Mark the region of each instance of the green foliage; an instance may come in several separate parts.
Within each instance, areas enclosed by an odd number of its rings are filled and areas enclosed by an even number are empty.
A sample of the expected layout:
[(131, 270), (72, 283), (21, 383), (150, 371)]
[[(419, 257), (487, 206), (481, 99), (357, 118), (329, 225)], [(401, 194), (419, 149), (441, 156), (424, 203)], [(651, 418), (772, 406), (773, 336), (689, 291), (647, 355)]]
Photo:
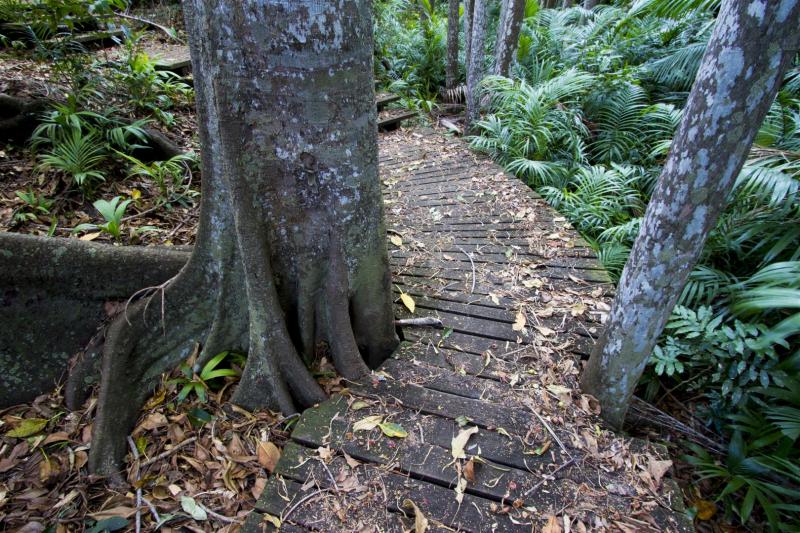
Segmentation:
[(126, 60), (115, 74), (118, 84), (128, 97), (130, 103), (136, 111), (149, 113), (166, 126), (172, 126), (174, 122), (174, 116), (168, 110), (178, 106), (191, 104), (194, 97), (194, 91), (190, 86), (180, 80), (179, 76), (172, 72), (156, 70), (156, 65), (141, 49), (139, 45), (140, 35), (132, 35), (125, 41), (126, 51)]
[(67, 179), (69, 184), (75, 184), (85, 193), (90, 193), (98, 182), (105, 181), (105, 174), (100, 168), (107, 155), (101, 140), (95, 132), (84, 133), (79, 129), (74, 129), (56, 139), (51, 149), (40, 155), (39, 160), (38, 170), (43, 171), (54, 169), (63, 174)]
[[(796, 64), (789, 71), (716, 227), (709, 234), (701, 261), (690, 275), (665, 332), (650, 361), (647, 394), (654, 400), (662, 388), (679, 397), (693, 397), (706, 422), (732, 441), (730, 451), (721, 462), (698, 451), (693, 457), (700, 476), (716, 482), (720, 501), (740, 521), (767, 519), (773, 529), (797, 529), (800, 507), (791, 502), (797, 499), (799, 455), (794, 450), (800, 427), (800, 349), (800, 103), (800, 67)], [(549, 203), (561, 211), (594, 248), (614, 279), (621, 274), (681, 116), (681, 111), (700, 64), (719, 4), (717, 0), (638, 0), (629, 11), (613, 5), (594, 8), (543, 9), (525, 20), (513, 79), (488, 77), (484, 82), (486, 112), (471, 143), (535, 188)]]
[(45, 198), (43, 195), (30, 189), (27, 191), (16, 191), (15, 193), (18, 198), (23, 201), (24, 205), (15, 212), (14, 219), (20, 222), (37, 220), (41, 215), (49, 215), (56, 201)]
[(179, 368), (182, 376), (168, 382), (182, 387), (177, 398), (177, 402), (182, 402), (194, 393), (202, 404), (207, 401), (207, 394), (210, 388), (214, 386), (214, 382), (221, 378), (232, 377), (236, 377), (240, 375), (240, 371), (234, 368), (218, 368), (220, 364), (228, 358), (234, 359), (242, 357), (226, 351), (218, 354), (212, 358), (200, 369), (196, 371), (190, 363), (185, 363)]
[(167, 202), (183, 193), (189, 193), (186, 181), (187, 176), (191, 177), (192, 168), (198, 163), (196, 154), (190, 153), (180, 154), (165, 161), (155, 161), (148, 163), (126, 154), (117, 151), (118, 155), (130, 163), (128, 171), (128, 176), (138, 176), (148, 178), (155, 182), (159, 189), (162, 202)]
[(81, 224), (75, 227), (73, 231), (77, 232), (95, 230), (99, 230), (110, 235), (116, 240), (120, 240), (122, 236), (122, 225), (126, 209), (132, 200), (125, 200), (123, 201), (121, 197), (117, 196), (108, 201), (102, 200), (98, 200), (93, 203), (94, 208), (97, 210), (106, 222), (102, 224)]

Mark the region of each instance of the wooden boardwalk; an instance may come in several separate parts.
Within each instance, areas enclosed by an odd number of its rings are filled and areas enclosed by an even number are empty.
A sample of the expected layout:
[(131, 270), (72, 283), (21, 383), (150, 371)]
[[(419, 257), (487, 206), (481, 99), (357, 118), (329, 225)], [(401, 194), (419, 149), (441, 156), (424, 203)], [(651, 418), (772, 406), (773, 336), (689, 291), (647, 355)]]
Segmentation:
[[(431, 130), (398, 131), (380, 136), (380, 156), (398, 317), (438, 317), (444, 328), (404, 327), (402, 347), (366, 383), (341, 383), (339, 394), (303, 414), (243, 531), (322, 531), (326, 532), (483, 531), (690, 531), (679, 493), (666, 473), (669, 464), (662, 448), (600, 430), (593, 400), (578, 391), (579, 364), (601, 330), (612, 286), (589, 248), (567, 223), (524, 185), (493, 164), (471, 153), (463, 142)], [(416, 306), (412, 315), (399, 296), (408, 295)]]

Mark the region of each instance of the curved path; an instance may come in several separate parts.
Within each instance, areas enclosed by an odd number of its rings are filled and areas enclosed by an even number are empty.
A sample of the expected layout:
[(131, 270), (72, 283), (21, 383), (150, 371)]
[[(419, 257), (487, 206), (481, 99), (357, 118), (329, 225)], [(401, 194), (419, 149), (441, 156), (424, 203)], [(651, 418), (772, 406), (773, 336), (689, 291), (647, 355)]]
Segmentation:
[[(364, 384), (329, 382), (333, 399), (303, 414), (244, 531), (325, 531), (551, 531), (691, 531), (663, 448), (617, 436), (599, 427), (595, 402), (577, 389), (578, 366), (601, 330), (613, 286), (591, 251), (565, 220), (525, 186), (491, 162), (472, 153), (463, 142), (429, 129), (397, 131), (380, 137), (380, 155), (398, 317), (437, 317), (444, 328), (403, 327), (404, 345)], [(415, 303), (412, 315), (403, 301)]]

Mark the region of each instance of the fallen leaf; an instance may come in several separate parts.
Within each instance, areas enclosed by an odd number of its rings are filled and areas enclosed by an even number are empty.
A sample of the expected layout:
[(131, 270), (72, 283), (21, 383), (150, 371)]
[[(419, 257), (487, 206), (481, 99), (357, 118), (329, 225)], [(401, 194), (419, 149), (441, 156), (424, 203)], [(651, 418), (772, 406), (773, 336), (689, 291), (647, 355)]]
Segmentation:
[(402, 238), (400, 236), (396, 235), (392, 235), (390, 238), (391, 243), (398, 247), (402, 246), (403, 242)]
[(381, 423), (383, 419), (383, 415), (371, 415), (360, 420), (354, 423), (353, 428), (353, 432), (362, 431), (369, 431), (375, 428)]
[(123, 506), (119, 506), (89, 514), (90, 517), (98, 521), (109, 518), (117, 517), (128, 518), (132, 516), (136, 513), (136, 509), (131, 507)]
[(400, 425), (395, 423), (389, 422), (383, 422), (379, 424), (379, 426), (384, 434), (389, 437), (393, 437), (404, 438), (408, 436), (407, 431)]
[(400, 298), (402, 302), (405, 306), (411, 313), (415, 313), (415, 302), (412, 297), (405, 293), (401, 293)]
[(90, 241), (94, 240), (101, 235), (101, 232), (94, 232), (83, 235), (79, 238), (80, 240), (85, 241)]
[(423, 514), (415, 503), (409, 499), (405, 499), (403, 503), (403, 507), (408, 508), (412, 508), (414, 512), (415, 520), (415, 526), (414, 533), (425, 533), (429, 527), (429, 523), (427, 518)]
[(281, 527), (281, 521), (279, 518), (268, 513), (264, 513), (262, 516), (262, 521), (271, 523), (275, 528), (280, 529)]
[(273, 472), (278, 461), (280, 459), (281, 453), (275, 444), (271, 442), (267, 442), (259, 441), (257, 449), (257, 455), (259, 464), (266, 469), (269, 473)]
[(562, 529), (557, 517), (551, 514), (548, 518), (547, 522), (543, 528), (541, 533), (562, 533)]
[(14, 429), (11, 430), (6, 433), (6, 437), (21, 438), (25, 438), (36, 434), (42, 431), (48, 423), (48, 419), (38, 418), (31, 418), (27, 419), (24, 419), (19, 422)]
[(480, 429), (476, 426), (463, 430), (455, 437), (451, 440), (451, 454), (454, 459), (461, 459), (466, 458), (465, 448), (470, 436), (477, 433)]
[(705, 521), (709, 520), (715, 516), (717, 510), (716, 506), (713, 502), (706, 500), (701, 499), (693, 501), (693, 505), (697, 511), (696, 516), (699, 520)]
[(343, 455), (347, 463), (350, 467), (351, 468), (356, 468), (356, 467), (361, 465), (361, 463), (350, 456), (350, 455), (343, 451)]
[(181, 505), (182, 509), (190, 515), (194, 520), (199, 521), (205, 521), (208, 517), (206, 512), (204, 508), (197, 503), (194, 498), (186, 496), (181, 496)]
[(673, 464), (672, 460), (650, 460), (648, 463), (647, 469), (650, 474), (653, 478), (655, 485), (658, 486), (660, 485), (662, 477), (669, 471)]
[(544, 336), (551, 336), (555, 334), (555, 331), (551, 329), (544, 326), (535, 326), (536, 329)]
[(470, 458), (464, 466), (463, 471), (465, 478), (471, 483), (475, 483), (474, 462), (474, 458)]
[(356, 411), (370, 406), (370, 403), (367, 402), (362, 400), (360, 400), (353, 402), (353, 403), (350, 407), (351, 410)]
[(516, 315), (514, 324), (512, 326), (512, 330), (517, 331), (522, 331), (526, 324), (526, 319), (523, 313), (519, 312)]

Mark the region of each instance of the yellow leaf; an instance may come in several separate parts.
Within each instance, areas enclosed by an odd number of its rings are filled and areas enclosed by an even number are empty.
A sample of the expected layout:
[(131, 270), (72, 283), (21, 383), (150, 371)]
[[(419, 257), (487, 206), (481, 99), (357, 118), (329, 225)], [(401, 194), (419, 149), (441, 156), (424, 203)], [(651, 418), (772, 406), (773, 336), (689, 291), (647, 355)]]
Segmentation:
[(269, 473), (273, 472), (279, 459), (280, 459), (281, 453), (275, 444), (271, 442), (266, 442), (260, 441), (257, 450), (258, 461)]
[(94, 233), (89, 233), (84, 235), (80, 237), (80, 240), (87, 241), (91, 241), (95, 239), (101, 235), (101, 232), (92, 232)]
[(262, 521), (271, 523), (274, 527), (280, 529), (281, 527), (281, 521), (279, 518), (268, 513), (264, 513), (262, 516)]
[(362, 431), (369, 431), (380, 425), (384, 417), (381, 415), (371, 415), (373, 416), (368, 416), (354, 423), (353, 428), (353, 432)]
[(405, 293), (401, 293), (400, 298), (402, 302), (408, 310), (413, 314), (415, 310), (415, 302), (412, 297)]
[(463, 430), (455, 437), (451, 440), (451, 454), (454, 459), (461, 459), (466, 458), (465, 447), (471, 435), (476, 434), (480, 429), (476, 426)]
[(356, 400), (350, 407), (350, 409), (354, 411), (369, 407), (370, 403), (367, 402), (362, 400)]
[(711, 519), (715, 514), (717, 509), (715, 504), (710, 501), (701, 499), (693, 502), (693, 506), (698, 510), (696, 515), (699, 520), (706, 521)]
[(429, 527), (429, 523), (427, 518), (423, 514), (415, 503), (409, 499), (405, 499), (403, 503), (403, 507), (407, 508), (411, 508), (414, 510), (415, 522), (415, 528), (414, 533), (425, 533)]
[(393, 437), (404, 438), (408, 436), (407, 431), (400, 425), (395, 423), (389, 422), (383, 422), (379, 424), (379, 426), (384, 434), (389, 437)]
[(403, 242), (402, 238), (400, 236), (396, 235), (391, 235), (390, 238), (391, 243), (398, 247), (402, 246)]
[(133, 200), (137, 200), (140, 198), (142, 194), (140, 190), (135, 188), (131, 190), (130, 196)]
[(526, 318), (524, 314), (519, 311), (516, 315), (514, 324), (512, 326), (513, 331), (522, 331), (526, 324)]
[(24, 419), (12, 430), (6, 433), (6, 437), (23, 438), (28, 437), (36, 434), (42, 431), (47, 424), (48, 420), (40, 418), (30, 418), (28, 419)]

